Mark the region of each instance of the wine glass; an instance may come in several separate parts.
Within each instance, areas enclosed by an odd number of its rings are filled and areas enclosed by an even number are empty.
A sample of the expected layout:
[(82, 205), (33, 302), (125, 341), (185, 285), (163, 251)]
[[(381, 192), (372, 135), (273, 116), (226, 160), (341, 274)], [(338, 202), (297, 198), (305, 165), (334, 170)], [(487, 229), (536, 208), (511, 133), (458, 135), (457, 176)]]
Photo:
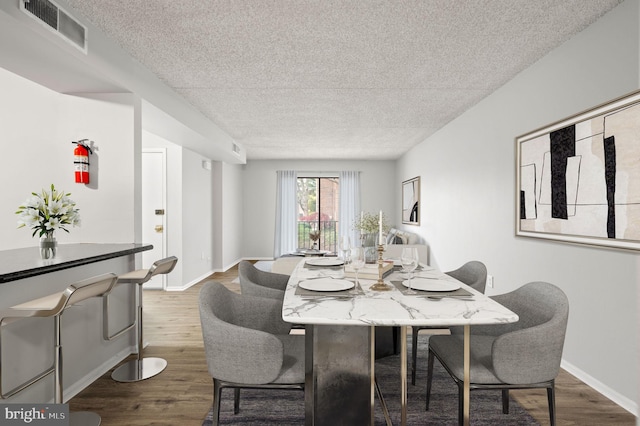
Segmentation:
[(404, 272), (407, 272), (408, 276), (409, 288), (406, 292), (406, 294), (417, 294), (412, 288), (412, 279), (413, 271), (417, 268), (418, 264), (418, 254), (416, 248), (403, 248), (401, 255), (401, 262)]
[(356, 284), (360, 283), (359, 282), (358, 277), (358, 272), (365, 264), (365, 257), (364, 248), (360, 247), (356, 247), (351, 250), (351, 265), (355, 272)]
[(351, 248), (350, 237), (348, 236), (342, 236), (340, 242), (340, 250), (342, 251), (345, 267), (350, 257), (350, 252)]

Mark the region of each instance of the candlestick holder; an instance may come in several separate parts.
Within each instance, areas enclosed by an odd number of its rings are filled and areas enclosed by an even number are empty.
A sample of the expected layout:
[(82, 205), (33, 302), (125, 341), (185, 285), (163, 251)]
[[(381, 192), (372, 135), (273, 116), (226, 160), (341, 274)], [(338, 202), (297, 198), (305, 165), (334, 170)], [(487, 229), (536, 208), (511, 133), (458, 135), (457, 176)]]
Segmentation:
[(383, 277), (383, 263), (384, 265), (383, 258), (384, 246), (380, 243), (377, 248), (378, 254), (378, 258), (377, 262), (378, 266), (378, 278), (377, 282), (370, 287), (371, 290), (376, 291), (389, 291), (394, 287), (384, 282)]

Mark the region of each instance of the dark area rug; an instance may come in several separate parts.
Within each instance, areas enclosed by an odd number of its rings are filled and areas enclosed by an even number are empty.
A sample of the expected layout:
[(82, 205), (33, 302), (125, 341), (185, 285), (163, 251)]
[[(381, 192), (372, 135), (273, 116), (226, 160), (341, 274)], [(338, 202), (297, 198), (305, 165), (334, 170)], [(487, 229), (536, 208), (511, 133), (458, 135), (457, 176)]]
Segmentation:
[[(233, 389), (224, 389), (222, 399), (220, 425), (304, 425), (304, 396), (302, 391), (283, 391), (241, 390), (240, 411), (238, 415), (233, 415)], [(420, 336), (419, 344), (417, 378), (415, 387), (408, 383), (407, 425), (457, 425), (457, 387), (436, 359), (435, 361), (430, 410), (425, 412), (427, 348), (428, 336)], [(502, 415), (500, 391), (471, 390), (470, 425), (539, 425), (514, 399), (510, 400), (510, 414)], [(400, 425), (400, 356), (391, 356), (376, 361), (376, 376), (394, 425)], [(386, 424), (382, 410), (376, 398), (375, 424), (381, 426)], [(204, 421), (202, 426), (212, 426), (211, 409)], [(411, 343), (409, 338), (408, 349), (409, 358), (411, 351)]]

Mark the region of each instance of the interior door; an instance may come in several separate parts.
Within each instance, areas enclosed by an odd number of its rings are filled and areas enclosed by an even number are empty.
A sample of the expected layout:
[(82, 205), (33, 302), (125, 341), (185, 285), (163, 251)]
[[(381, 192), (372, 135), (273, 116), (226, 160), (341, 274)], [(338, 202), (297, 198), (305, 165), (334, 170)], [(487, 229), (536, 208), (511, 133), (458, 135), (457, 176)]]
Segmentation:
[[(166, 257), (166, 182), (166, 150), (160, 148), (156, 149), (142, 149), (142, 243), (152, 244), (154, 249), (142, 252), (142, 268), (149, 268), (155, 261)], [(166, 289), (166, 274), (161, 274), (154, 277), (148, 282), (144, 284), (144, 289)]]

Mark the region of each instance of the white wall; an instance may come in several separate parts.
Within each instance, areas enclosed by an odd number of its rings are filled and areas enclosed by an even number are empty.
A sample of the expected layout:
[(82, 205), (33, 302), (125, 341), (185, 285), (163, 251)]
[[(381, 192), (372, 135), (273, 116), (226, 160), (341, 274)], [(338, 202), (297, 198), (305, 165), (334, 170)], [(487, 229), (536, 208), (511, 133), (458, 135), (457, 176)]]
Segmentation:
[[(55, 234), (60, 243), (71, 242), (136, 242), (136, 222), (134, 218), (135, 194), (135, 164), (134, 148), (139, 141), (135, 133), (135, 97), (130, 94), (103, 94), (76, 96), (59, 94), (0, 68), (0, 127), (2, 134), (0, 145), (0, 177), (3, 184), (3, 194), (0, 212), (0, 249), (37, 246), (37, 241), (27, 229), (17, 229), (17, 217), (14, 213), (33, 191), (37, 192), (53, 183), (58, 188), (70, 193), (80, 211), (82, 227), (69, 229), (70, 234), (60, 231)], [(73, 148), (71, 141), (87, 138), (95, 142), (95, 154), (91, 156), (91, 185), (74, 184)]]
[[(215, 183), (221, 187), (222, 198), (220, 206), (221, 210), (222, 226), (221, 241), (222, 261), (221, 265), (223, 271), (237, 263), (242, 257), (247, 248), (243, 246), (243, 239), (246, 234), (247, 225), (245, 221), (246, 218), (243, 213), (246, 209), (244, 202), (244, 186), (245, 178), (242, 172), (243, 167), (238, 165), (233, 165), (225, 163), (221, 163), (222, 169), (222, 180)], [(220, 238), (217, 234), (214, 238)]]
[(629, 0), (548, 55), (405, 155), (399, 160), (396, 183), (416, 175), (421, 175), (422, 214), (420, 233), (431, 244), (433, 262), (446, 271), (472, 259), (482, 260), (495, 278), (495, 289), (486, 289), (490, 295), (510, 291), (530, 281), (541, 280), (556, 284), (566, 292), (570, 301), (570, 315), (562, 366), (633, 412), (637, 411), (638, 387), (637, 318), (638, 254), (515, 237), (515, 137), (638, 89), (639, 85), (639, 8), (637, 0)]
[(240, 261), (243, 257), (243, 236), (246, 227), (243, 221), (245, 217), (243, 213), (243, 185), (244, 179), (242, 166), (228, 164), (221, 162), (213, 162), (212, 169), (213, 186), (212, 191), (212, 219), (213, 223), (212, 232), (213, 268), (217, 271), (225, 271)]
[(212, 207), (212, 174), (211, 170), (203, 168), (203, 161), (210, 161), (204, 157), (187, 149), (183, 149), (183, 161), (182, 165), (183, 177), (182, 200), (183, 204), (182, 219), (182, 227), (183, 283), (190, 283), (210, 274), (212, 270), (212, 256), (213, 248), (211, 235), (213, 234)]
[(400, 185), (395, 183), (395, 161), (286, 161), (248, 161), (244, 168), (244, 232), (243, 257), (248, 258), (273, 258), (274, 248), (276, 185), (276, 170), (295, 170), (299, 172), (339, 172), (345, 170), (361, 171), (361, 206), (364, 211), (376, 212), (382, 209), (389, 219), (391, 224), (397, 223), (400, 217), (401, 204), (393, 196), (400, 191)]
[(212, 163), (212, 177), (213, 181), (212, 196), (212, 210), (213, 226), (211, 237), (213, 241), (212, 249), (213, 266), (215, 271), (225, 271), (243, 259), (243, 236), (245, 232), (246, 224), (242, 221), (246, 218), (243, 213), (243, 187), (244, 179), (243, 166), (234, 165), (217, 161)]

